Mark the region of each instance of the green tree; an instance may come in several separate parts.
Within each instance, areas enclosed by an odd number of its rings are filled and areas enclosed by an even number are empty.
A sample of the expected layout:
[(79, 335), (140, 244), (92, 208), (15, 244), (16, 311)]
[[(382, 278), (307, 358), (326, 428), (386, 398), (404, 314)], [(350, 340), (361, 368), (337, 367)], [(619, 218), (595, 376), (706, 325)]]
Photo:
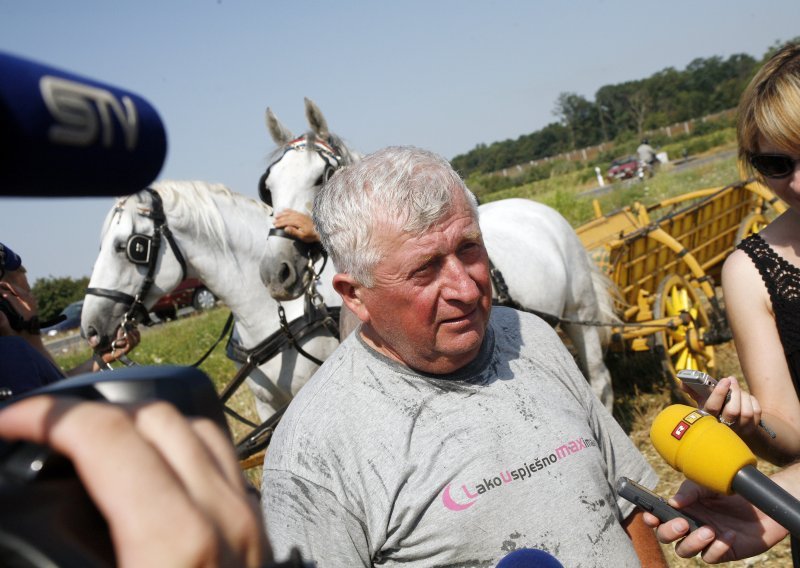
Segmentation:
[(32, 292), (38, 304), (40, 321), (50, 319), (58, 315), (68, 304), (84, 298), (89, 281), (89, 277), (84, 277), (77, 280), (69, 277), (50, 277), (37, 279), (32, 287)]
[[(668, 67), (644, 79), (603, 86), (596, 92), (594, 102), (576, 93), (561, 92), (555, 102), (553, 113), (559, 120), (539, 130), (512, 140), (479, 145), (465, 155), (453, 157), (452, 164), (465, 177), (475, 173), (490, 173), (520, 164), (608, 141), (619, 147), (639, 137), (645, 132), (669, 125), (698, 118), (735, 107), (742, 91), (764, 59), (758, 61), (747, 54), (735, 54), (725, 59), (719, 56), (693, 59), (683, 71)], [(788, 42), (776, 43), (765, 53), (765, 58), (787, 43), (798, 43), (800, 36)], [(620, 147), (613, 151), (626, 151)]]
[(575, 93), (562, 92), (558, 97), (552, 113), (559, 118), (569, 134), (570, 148), (572, 150), (597, 143), (602, 139), (602, 128), (597, 106), (582, 96)]

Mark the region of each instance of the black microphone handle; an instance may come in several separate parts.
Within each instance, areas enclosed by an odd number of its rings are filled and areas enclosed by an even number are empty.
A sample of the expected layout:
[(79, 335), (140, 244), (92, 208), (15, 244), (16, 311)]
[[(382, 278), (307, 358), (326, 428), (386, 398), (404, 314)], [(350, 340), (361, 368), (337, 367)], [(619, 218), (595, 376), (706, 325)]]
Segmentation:
[(800, 537), (800, 501), (782, 488), (752, 465), (747, 465), (736, 473), (732, 482), (732, 490), (741, 496), (788, 530), (795, 537)]

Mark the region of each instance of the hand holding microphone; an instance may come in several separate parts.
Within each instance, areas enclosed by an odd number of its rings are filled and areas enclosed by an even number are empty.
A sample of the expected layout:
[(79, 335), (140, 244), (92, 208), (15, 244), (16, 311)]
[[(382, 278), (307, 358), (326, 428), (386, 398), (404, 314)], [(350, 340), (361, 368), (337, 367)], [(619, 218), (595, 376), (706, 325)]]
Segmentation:
[(688, 392), (695, 400), (700, 408), (717, 417), (719, 421), (728, 426), (736, 428), (738, 432), (743, 432), (758, 425), (772, 438), (776, 438), (776, 433), (766, 424), (761, 419), (761, 409), (757, 399), (747, 392), (743, 391), (734, 377), (727, 377), (718, 382), (707, 374), (700, 371), (689, 369), (678, 371), (677, 376), (681, 381), (684, 391)]
[[(673, 501), (674, 506), (686, 507), (688, 512), (718, 529), (716, 540), (712, 529), (700, 527), (675, 548), (679, 555), (691, 556), (702, 550), (704, 560), (711, 562), (741, 558), (762, 552), (782, 539), (788, 531), (795, 535), (800, 534), (800, 502), (782, 487), (756, 469), (756, 458), (742, 440), (731, 430), (706, 413), (685, 405), (673, 405), (662, 411), (653, 422), (650, 434), (654, 447), (667, 463), (701, 486), (713, 491), (704, 490), (693, 484), (685, 484)], [(774, 476), (796, 493), (800, 492), (800, 468), (794, 467)], [(683, 521), (673, 521), (659, 528), (658, 535), (661, 542), (670, 542), (683, 536), (685, 529), (674, 530)], [(657, 524), (650, 517), (651, 525)], [(733, 492), (738, 496), (728, 497)]]

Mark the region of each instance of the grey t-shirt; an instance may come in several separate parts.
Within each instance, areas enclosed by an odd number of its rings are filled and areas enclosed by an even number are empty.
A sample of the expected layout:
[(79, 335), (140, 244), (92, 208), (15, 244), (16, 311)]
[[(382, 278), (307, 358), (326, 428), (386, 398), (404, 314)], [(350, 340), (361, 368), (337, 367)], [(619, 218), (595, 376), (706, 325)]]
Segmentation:
[(423, 375), (374, 352), (355, 332), (338, 348), (293, 401), (275, 433), (264, 464), (263, 504), (268, 533), (278, 559), (286, 557), (293, 545), (321, 566), (493, 566), (514, 548), (537, 548), (548, 552), (567, 566), (639, 566), (633, 547), (620, 522), (633, 508), (613, 492), (616, 479), (623, 475), (653, 488), (658, 477), (592, 392), (556, 333), (537, 317), (505, 308), (494, 308), (481, 352), (470, 365), (451, 375)]

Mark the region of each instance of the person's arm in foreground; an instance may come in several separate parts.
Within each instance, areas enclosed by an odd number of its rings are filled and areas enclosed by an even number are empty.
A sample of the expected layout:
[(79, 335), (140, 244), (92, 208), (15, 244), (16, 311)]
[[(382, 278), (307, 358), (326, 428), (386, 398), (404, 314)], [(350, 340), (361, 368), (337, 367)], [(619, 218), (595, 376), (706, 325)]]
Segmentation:
[(118, 564), (122, 566), (236, 566), (258, 567), (272, 557), (263, 526), (257, 499), (248, 493), (231, 444), (218, 426), (208, 419), (187, 419), (167, 402), (154, 402), (133, 406), (122, 406), (63, 397), (37, 396), (13, 404), (0, 411), (0, 437), (11, 440), (26, 440), (49, 445), (70, 459), (90, 496), (108, 523)]
[[(759, 272), (745, 252), (737, 250), (728, 257), (723, 268), (722, 278), (727, 314), (733, 332), (737, 354), (750, 391), (760, 404), (761, 418), (777, 435), (773, 440), (761, 427), (737, 431), (757, 455), (777, 464), (792, 463), (800, 454), (800, 400), (796, 394), (771, 309), (771, 304)], [(725, 415), (730, 412), (726, 404)]]
[(654, 567), (667, 567), (668, 565), (652, 528), (645, 523), (643, 519), (643, 513), (640, 509), (636, 509), (623, 521), (623, 526), (626, 532), (631, 539), (634, 549), (640, 561), (641, 566)]
[[(689, 526), (684, 519), (677, 518), (663, 524), (650, 513), (644, 513), (644, 520), (650, 527), (657, 527), (657, 536), (659, 541), (666, 544), (678, 541), (674, 548), (679, 557), (689, 558), (701, 553), (704, 561), (710, 563), (726, 562), (750, 557), (762, 553), (781, 541), (789, 533), (786, 529), (738, 495), (720, 495), (686, 480), (669, 503), (685, 511), (695, 518), (707, 524), (687, 535)], [(800, 463), (773, 475), (771, 479), (795, 496), (800, 496)]]

